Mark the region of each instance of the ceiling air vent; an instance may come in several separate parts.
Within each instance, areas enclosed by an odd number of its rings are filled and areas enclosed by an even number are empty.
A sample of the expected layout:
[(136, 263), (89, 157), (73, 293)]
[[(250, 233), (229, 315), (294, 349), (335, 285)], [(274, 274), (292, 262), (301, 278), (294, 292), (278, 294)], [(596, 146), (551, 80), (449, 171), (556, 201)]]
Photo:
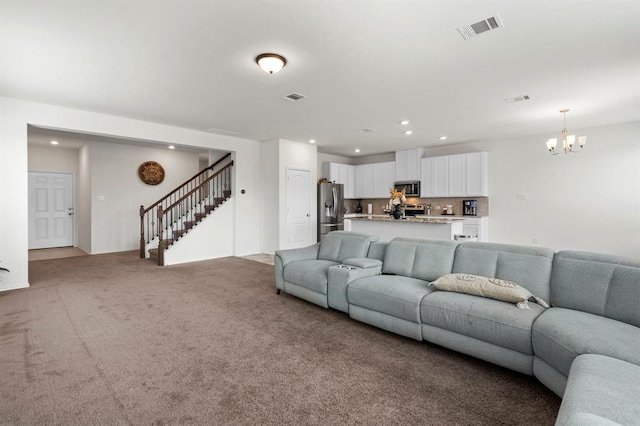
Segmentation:
[(522, 95), (524, 96), (519, 96), (511, 98), (506, 98), (504, 99), (507, 104), (508, 104), (525, 101), (530, 100), (530, 96), (528, 95)]
[(504, 26), (498, 14), (494, 15), (496, 16), (490, 17), (484, 20), (467, 26), (461, 27), (457, 29), (462, 36), (465, 40), (487, 31), (494, 30), (500, 28)]
[(299, 93), (292, 93), (290, 94), (285, 96), (284, 98), (291, 101), (297, 101), (306, 98), (306, 96)]
[(228, 130), (219, 128), (212, 127), (205, 130), (206, 132), (219, 134), (226, 135), (239, 135), (239, 133), (235, 131)]
[(365, 128), (360, 130), (361, 133), (370, 133), (374, 131), (374, 129), (369, 128)]

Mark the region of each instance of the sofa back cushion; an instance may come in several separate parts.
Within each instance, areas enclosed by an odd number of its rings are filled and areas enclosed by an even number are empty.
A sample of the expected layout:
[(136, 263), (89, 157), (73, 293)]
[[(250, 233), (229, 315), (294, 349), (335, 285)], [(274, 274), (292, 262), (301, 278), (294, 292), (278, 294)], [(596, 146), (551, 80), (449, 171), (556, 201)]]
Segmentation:
[(395, 238), (388, 245), (385, 252), (382, 272), (386, 274), (394, 274), (429, 281), (433, 281), (443, 275), (451, 273), (457, 242), (449, 240), (435, 240), (400, 238)]
[(511, 281), (526, 289), (534, 295), (548, 302), (550, 293), (550, 278), (554, 255), (554, 251), (547, 248), (482, 242), (468, 242), (459, 245), (456, 250), (452, 273), (461, 273), (477, 275)]
[(376, 259), (381, 261), (385, 260), (384, 259), (385, 252), (388, 245), (388, 242), (383, 242), (379, 241), (371, 243), (367, 254), (367, 258)]
[(551, 282), (551, 302), (552, 306), (582, 311), (628, 323), (640, 327), (640, 261), (618, 256), (575, 251), (561, 251), (556, 254), (554, 261)]
[(367, 257), (368, 250), (371, 242), (377, 241), (378, 237), (365, 234), (345, 231), (333, 231), (325, 236), (320, 245), (318, 256), (318, 260), (328, 260), (336, 262), (341, 262), (345, 259), (350, 258), (363, 258)]

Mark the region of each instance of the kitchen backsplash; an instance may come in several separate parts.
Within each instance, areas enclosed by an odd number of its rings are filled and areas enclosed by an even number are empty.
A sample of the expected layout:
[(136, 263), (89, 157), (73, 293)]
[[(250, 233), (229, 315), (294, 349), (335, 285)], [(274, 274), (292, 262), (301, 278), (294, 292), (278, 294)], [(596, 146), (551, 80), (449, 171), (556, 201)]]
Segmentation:
[[(463, 200), (472, 199), (477, 199), (477, 204), (478, 216), (489, 216), (489, 197), (462, 197), (460, 198), (407, 198), (407, 204), (431, 205), (431, 215), (436, 216), (442, 214), (444, 206), (448, 205), (452, 205), (454, 215), (458, 216), (462, 216), (463, 210)], [(372, 204), (372, 214), (385, 214), (383, 210), (388, 205), (389, 199), (345, 199), (346, 213), (356, 213), (356, 209), (360, 200), (362, 209), (362, 213), (367, 214), (368, 204)]]

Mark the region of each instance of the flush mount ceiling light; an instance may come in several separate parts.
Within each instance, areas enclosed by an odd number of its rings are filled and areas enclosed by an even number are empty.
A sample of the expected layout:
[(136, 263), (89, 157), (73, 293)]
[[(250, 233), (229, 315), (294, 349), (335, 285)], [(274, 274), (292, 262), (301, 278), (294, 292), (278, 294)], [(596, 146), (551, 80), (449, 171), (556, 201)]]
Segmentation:
[(287, 61), (283, 56), (273, 53), (266, 53), (258, 55), (255, 59), (256, 63), (260, 66), (261, 69), (270, 74), (273, 74), (278, 72), (286, 65)]
[(50, 143), (52, 145), (58, 145), (59, 143), (59, 142), (55, 140), (51, 140)]
[[(566, 126), (566, 114), (570, 110), (565, 108), (558, 111), (563, 114), (563, 119), (564, 123), (562, 132), (561, 133), (562, 145), (563, 143), (562, 149), (565, 154), (569, 152), (575, 153), (579, 152), (577, 150), (573, 150), (573, 146), (576, 140), (576, 135), (569, 135)], [(560, 153), (555, 151), (558, 142), (557, 138), (551, 138), (547, 140), (546, 144), (549, 151), (552, 155), (557, 155)], [(578, 141), (579, 147), (582, 148), (586, 144), (587, 136), (579, 136)]]

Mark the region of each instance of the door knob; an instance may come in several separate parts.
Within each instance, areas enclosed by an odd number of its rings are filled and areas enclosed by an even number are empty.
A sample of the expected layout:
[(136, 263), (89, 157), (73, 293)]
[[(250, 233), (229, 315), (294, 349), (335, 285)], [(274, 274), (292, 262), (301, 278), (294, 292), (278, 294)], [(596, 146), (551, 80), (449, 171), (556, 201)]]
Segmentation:
[(305, 215), (308, 217), (310, 217), (310, 214), (308, 213)]

